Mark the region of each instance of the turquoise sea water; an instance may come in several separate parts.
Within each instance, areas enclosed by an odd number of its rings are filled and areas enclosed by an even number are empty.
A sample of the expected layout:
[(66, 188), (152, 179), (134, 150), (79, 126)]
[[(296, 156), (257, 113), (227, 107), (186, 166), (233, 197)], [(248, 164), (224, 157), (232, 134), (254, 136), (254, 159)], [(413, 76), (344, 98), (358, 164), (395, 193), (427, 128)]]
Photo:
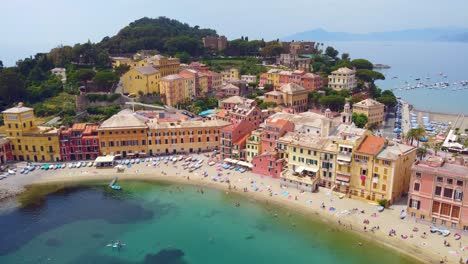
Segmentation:
[[(315, 221), (278, 208), (265, 205), (232, 194), (228, 195), (218, 190), (205, 190), (204, 194), (198, 193), (196, 187), (140, 182), (122, 182), (124, 192), (109, 191), (105, 186), (72, 187), (47, 195), (39, 204), (18, 208), (4, 208), (0, 210), (0, 263), (208, 263), (351, 263), (377, 263), (382, 264), (417, 263), (396, 252), (346, 232), (340, 231), (321, 221)], [(127, 245), (119, 251), (105, 246), (112, 240), (120, 240)], [(233, 206), (238, 201), (241, 207)], [(364, 242), (360, 247), (357, 242)]]
[[(468, 89), (452, 91), (455, 87), (452, 83), (468, 79), (468, 43), (450, 42), (333, 42), (331, 43), (325, 43), (324, 46), (330, 45), (334, 47), (342, 53), (349, 53), (352, 59), (359, 58), (366, 58), (370, 60), (374, 63), (380, 63), (390, 65), (391, 69), (384, 69), (380, 71), (386, 76), (386, 80), (377, 82), (378, 86), (385, 89), (389, 89), (400, 88), (406, 85), (405, 81), (412, 86), (419, 82), (414, 79), (419, 78), (425, 83), (448, 82), (451, 84), (450, 89), (438, 90), (431, 89), (397, 90), (394, 93), (414, 105), (418, 109), (438, 112), (459, 113), (463, 113), (468, 114)], [(439, 74), (447, 75), (447, 79)]]

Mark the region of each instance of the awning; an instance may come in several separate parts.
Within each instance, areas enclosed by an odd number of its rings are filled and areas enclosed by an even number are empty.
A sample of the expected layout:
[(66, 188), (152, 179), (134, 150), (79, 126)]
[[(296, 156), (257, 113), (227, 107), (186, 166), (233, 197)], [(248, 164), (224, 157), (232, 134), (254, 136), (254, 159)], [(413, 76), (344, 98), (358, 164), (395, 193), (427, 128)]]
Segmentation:
[(98, 163), (109, 163), (114, 161), (114, 156), (108, 155), (106, 156), (101, 156), (96, 158), (95, 162)]
[(132, 153), (129, 153), (125, 155), (129, 156), (134, 156), (136, 154)]
[(306, 167), (304, 170), (315, 173), (318, 171), (318, 168), (314, 168)]
[(224, 161), (232, 164), (236, 164), (240, 161), (233, 159), (229, 158), (225, 158), (227, 159), (224, 159)]
[(337, 145), (340, 147), (347, 148), (351, 148), (352, 150), (353, 146), (341, 144)]
[(240, 161), (236, 164), (238, 165), (250, 168), (254, 167), (253, 166), (252, 164), (244, 161)]
[(336, 180), (344, 182), (350, 182), (350, 177), (345, 176), (341, 175), (337, 175), (336, 178)]
[(296, 168), (295, 172), (298, 173), (300, 173), (304, 171), (305, 167), (301, 166), (297, 167), (299, 168)]
[(339, 155), (338, 154), (337, 159), (340, 160), (348, 162), (351, 162), (351, 156), (349, 155), (350, 156), (346, 155)]

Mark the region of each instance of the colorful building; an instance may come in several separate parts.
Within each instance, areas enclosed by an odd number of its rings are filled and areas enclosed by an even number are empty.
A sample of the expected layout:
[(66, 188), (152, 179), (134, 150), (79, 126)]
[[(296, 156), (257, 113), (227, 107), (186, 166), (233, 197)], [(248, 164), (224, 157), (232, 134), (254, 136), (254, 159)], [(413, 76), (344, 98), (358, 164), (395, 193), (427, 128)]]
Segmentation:
[(119, 155), (123, 157), (135, 157), (148, 155), (148, 128), (146, 124), (146, 118), (127, 109), (121, 111), (117, 114), (104, 121), (97, 129), (101, 153), (103, 155)]
[(268, 119), (265, 123), (265, 127), (262, 134), (261, 141), (261, 153), (266, 152), (272, 152), (276, 150), (277, 142), (278, 139), (288, 132), (293, 132), (295, 128), (294, 123), (287, 120), (281, 119)]
[(344, 68), (340, 68), (337, 70), (332, 72), (328, 77), (328, 87), (335, 90), (344, 90), (342, 89), (352, 90), (357, 87), (357, 82), (355, 77), (356, 71), (348, 68), (342, 67)]
[(13, 159), (13, 154), (11, 148), (11, 144), (9, 140), (5, 138), (0, 138), (0, 164), (4, 164), (9, 161), (12, 161)]
[(98, 125), (82, 123), (76, 123), (78, 124), (73, 124), (73, 126), (69, 128), (64, 128), (60, 130), (60, 152), (62, 161), (79, 160), (94, 160), (99, 156), (100, 152), (98, 133)]
[(244, 119), (232, 124), (227, 126), (220, 129), (221, 136), (220, 140), (221, 156), (222, 159), (230, 158), (243, 160), (246, 158), (246, 154), (245, 147), (246, 147), (247, 139), (252, 131), (256, 128), (252, 122)]
[(296, 112), (302, 112), (307, 111), (308, 107), (308, 91), (300, 85), (294, 83), (290, 83), (283, 86), (277, 91), (269, 92), (265, 94), (265, 102), (272, 102), (279, 103), (279, 92), (282, 96), (282, 101), (280, 105), (283, 105), (284, 107), (291, 108)]
[(258, 174), (275, 178), (280, 178), (284, 166), (285, 160), (279, 157), (277, 152), (264, 152), (261, 154), (253, 157), (252, 164), (252, 172)]
[(160, 83), (161, 74), (158, 70), (151, 66), (144, 66), (142, 67), (133, 67), (126, 73), (122, 77), (122, 81), (123, 85), (122, 87), (123, 93), (135, 94), (136, 95), (140, 93), (147, 94), (160, 93), (160, 89), (159, 85)]
[(251, 135), (248, 137), (246, 145), (246, 159), (248, 162), (252, 162), (253, 158), (258, 155), (262, 153), (262, 144), (261, 140), (263, 132), (263, 128), (259, 128), (259, 129), (252, 131)]
[(170, 106), (174, 106), (186, 100), (186, 99), (190, 99), (193, 97), (185, 97), (190, 94), (190, 86), (187, 87), (186, 84), (189, 84), (188, 80), (193, 80), (193, 78), (184, 79), (181, 75), (177, 74), (171, 74), (173, 75), (168, 75), (162, 78), (160, 82), (160, 91), (161, 99), (164, 103), (166, 105)]
[(166, 75), (177, 74), (180, 70), (180, 60), (177, 58), (168, 58), (164, 56), (160, 55), (153, 55), (155, 56), (150, 56), (143, 59), (137, 62), (137, 66), (140, 67), (145, 67), (150, 66), (154, 68), (160, 72), (160, 76), (163, 77), (168, 76)]
[(424, 160), (416, 161), (410, 170), (412, 170), (409, 190), (408, 213), (411, 217), (426, 221), (435, 225), (460, 229), (466, 231), (468, 230), (468, 198), (464, 195), (468, 190), (468, 168), (464, 163), (463, 158), (451, 163), (439, 157), (431, 156)]
[(32, 108), (25, 107), (21, 102), (16, 106), (8, 109), (2, 112), (5, 126), (5, 130), (7, 138), (10, 142), (13, 156), (13, 160), (26, 161), (59, 161), (60, 159), (59, 131), (55, 128), (36, 125), (34, 113)]
[(193, 100), (196, 96), (196, 76), (190, 72), (182, 71), (178, 74), (184, 79), (184, 84), (185, 90), (184, 88), (185, 93), (184, 97)]
[(248, 83), (256, 83), (257, 81), (257, 76), (255, 75), (241, 75), (241, 80), (242, 80)]
[(232, 68), (224, 70), (221, 73), (222, 77), (222, 81), (225, 82), (229, 81), (230, 80), (238, 80), (239, 78), (239, 69), (235, 68)]
[(359, 102), (353, 105), (353, 113), (362, 114), (366, 115), (368, 117), (368, 121), (366, 125), (368, 127), (375, 126), (379, 127), (382, 126), (385, 118), (385, 105), (375, 100), (369, 98)]
[(193, 120), (183, 121), (179, 120), (174, 122), (170, 121), (162, 121), (153, 119), (146, 123), (149, 127), (148, 140), (149, 155), (154, 155), (174, 153), (191, 153), (207, 151), (212, 151), (219, 148), (220, 140), (220, 131), (219, 130), (231, 124), (222, 120)]

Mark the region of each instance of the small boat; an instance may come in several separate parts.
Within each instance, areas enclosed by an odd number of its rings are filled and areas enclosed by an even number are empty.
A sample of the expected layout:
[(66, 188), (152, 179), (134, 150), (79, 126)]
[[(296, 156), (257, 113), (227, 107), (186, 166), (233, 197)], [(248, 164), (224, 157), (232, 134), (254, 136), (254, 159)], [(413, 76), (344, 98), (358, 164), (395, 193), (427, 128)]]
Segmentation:
[(436, 233), (439, 232), (439, 229), (434, 226), (431, 226), (430, 229), (431, 234), (432, 233)]
[(384, 207), (382, 206), (377, 206), (378, 213), (379, 212), (380, 212), (384, 211)]
[(68, 166), (68, 168), (71, 168), (69, 169), (73, 168), (73, 163), (69, 163)]
[(88, 167), (92, 167), (93, 166), (93, 162), (89, 162), (88, 165)]
[(118, 178), (116, 177), (109, 183), (109, 187), (115, 186), (114, 185), (118, 180)]
[(461, 235), (459, 233), (455, 233), (454, 235), (454, 239), (456, 240), (460, 240), (461, 239)]
[(120, 246), (118, 242), (116, 242), (112, 244), (107, 244), (106, 247), (118, 248), (119, 246), (122, 247), (127, 245), (123, 243), (120, 243)]
[(77, 162), (76, 164), (76, 168), (80, 168), (82, 166), (81, 162)]
[(400, 219), (404, 219), (405, 218), (407, 214), (405, 210), (402, 210), (400, 214)]
[(56, 167), (52, 164), (52, 165), (49, 166), (49, 169), (52, 170)]
[(122, 187), (119, 185), (113, 185), (110, 187), (114, 190), (122, 190)]
[(13, 175), (16, 173), (14, 170), (10, 170), (9, 168), (8, 173), (8, 174)]

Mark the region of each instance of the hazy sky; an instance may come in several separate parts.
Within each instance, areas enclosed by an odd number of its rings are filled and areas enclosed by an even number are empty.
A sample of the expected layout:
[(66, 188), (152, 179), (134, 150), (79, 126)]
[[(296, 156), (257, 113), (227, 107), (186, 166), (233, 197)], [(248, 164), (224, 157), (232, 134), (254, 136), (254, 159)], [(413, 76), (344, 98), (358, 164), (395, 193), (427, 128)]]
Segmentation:
[(236, 0), (232, 1), (214, 0), (45, 0), (0, 0), (2, 24), (0, 28), (0, 60), (9, 61), (17, 53), (45, 51), (60, 44), (72, 44), (89, 40), (94, 42), (99, 41), (105, 36), (112, 36), (120, 29), (132, 21), (145, 16), (150, 17), (164, 16), (203, 27), (210, 27), (230, 38), (236, 38), (242, 35), (254, 38), (276, 39), (295, 33), (320, 27), (330, 31), (365, 32), (394, 30), (414, 28), (456, 26), (461, 27), (468, 27), (468, 0), (462, 0), (281, 0)]

